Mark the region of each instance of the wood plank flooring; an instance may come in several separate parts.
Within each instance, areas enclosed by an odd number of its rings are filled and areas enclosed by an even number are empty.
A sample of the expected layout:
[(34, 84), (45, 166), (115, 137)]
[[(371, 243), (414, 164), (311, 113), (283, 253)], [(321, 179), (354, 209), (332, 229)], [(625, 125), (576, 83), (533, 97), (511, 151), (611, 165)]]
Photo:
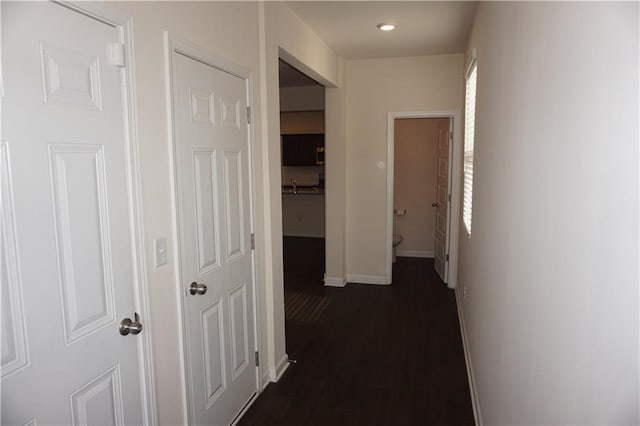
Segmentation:
[(285, 267), (285, 290), (327, 297), (330, 301), (316, 322), (286, 320), (287, 354), (298, 363), (291, 365), (279, 383), (270, 384), (240, 421), (239, 425), (468, 425), (474, 424), (454, 293), (445, 286), (433, 271), (433, 259), (399, 258), (393, 269), (393, 286), (384, 286), (349, 284), (344, 288), (329, 288), (322, 285), (322, 272), (324, 268), (324, 240), (308, 238), (284, 238)]

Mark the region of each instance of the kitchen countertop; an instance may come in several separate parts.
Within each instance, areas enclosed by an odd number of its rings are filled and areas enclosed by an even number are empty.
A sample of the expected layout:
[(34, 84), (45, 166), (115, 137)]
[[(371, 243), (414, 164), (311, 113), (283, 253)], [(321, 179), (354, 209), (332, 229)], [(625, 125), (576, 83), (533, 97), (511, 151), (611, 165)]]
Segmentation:
[(293, 186), (282, 186), (282, 194), (295, 195), (324, 195), (324, 187), (318, 186), (297, 186), (295, 193)]

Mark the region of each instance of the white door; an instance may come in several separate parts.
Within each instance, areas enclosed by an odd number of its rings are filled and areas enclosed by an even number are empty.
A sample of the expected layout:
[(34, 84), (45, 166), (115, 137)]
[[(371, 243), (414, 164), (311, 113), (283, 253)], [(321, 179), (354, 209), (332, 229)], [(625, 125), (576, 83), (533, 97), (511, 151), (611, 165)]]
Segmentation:
[(255, 339), (251, 235), (248, 127), (246, 111), (247, 103), (247, 81), (177, 53), (173, 53), (173, 96), (177, 162), (181, 248), (180, 254), (186, 341), (187, 340), (190, 423), (196, 425), (228, 425), (256, 392)]
[(132, 425), (143, 423), (138, 363), (137, 336), (119, 334), (120, 319), (134, 316), (131, 234), (128, 199), (123, 86), (121, 69), (110, 64), (111, 44), (118, 41), (118, 29), (60, 5), (48, 2), (2, 2), (2, 54), (4, 89), (2, 104), (1, 188), (2, 348), (1, 371), (2, 402), (1, 424), (6, 425), (55, 425), (88, 424)]
[(434, 263), (436, 271), (442, 280), (447, 284), (448, 276), (448, 257), (449, 243), (448, 239), (449, 227), (449, 212), (450, 208), (449, 191), (449, 173), (450, 135), (451, 135), (450, 126), (451, 119), (445, 118), (441, 118), (437, 120), (438, 124), (437, 159), (437, 177), (436, 200), (433, 204), (436, 209), (435, 255)]

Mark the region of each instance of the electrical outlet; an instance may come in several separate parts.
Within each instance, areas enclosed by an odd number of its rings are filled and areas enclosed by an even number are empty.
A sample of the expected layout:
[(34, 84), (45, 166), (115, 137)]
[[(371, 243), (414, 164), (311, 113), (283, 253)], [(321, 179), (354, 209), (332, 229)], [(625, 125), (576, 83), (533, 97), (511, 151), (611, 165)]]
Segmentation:
[(467, 290), (467, 285), (465, 285), (467, 284), (463, 285), (463, 298), (464, 300), (467, 296), (468, 288)]

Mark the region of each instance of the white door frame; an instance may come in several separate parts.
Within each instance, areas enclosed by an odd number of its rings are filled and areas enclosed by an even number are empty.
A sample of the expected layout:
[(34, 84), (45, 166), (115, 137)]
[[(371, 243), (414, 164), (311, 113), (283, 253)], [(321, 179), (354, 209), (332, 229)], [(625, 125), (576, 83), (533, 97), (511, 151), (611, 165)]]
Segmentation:
[(133, 18), (116, 10), (105, 2), (91, 3), (81, 1), (65, 2), (53, 0), (53, 2), (104, 23), (117, 29), (119, 40), (125, 47), (125, 67), (121, 68), (121, 80), (124, 84), (123, 100), (126, 102), (123, 120), (125, 133), (124, 137), (127, 172), (127, 193), (129, 208), (133, 272), (134, 303), (144, 325), (144, 331), (138, 337), (138, 362), (140, 378), (143, 421), (145, 425), (157, 424), (157, 410), (155, 392), (155, 378), (153, 366), (152, 336), (149, 302), (149, 289), (145, 262), (144, 233), (142, 210), (142, 190), (140, 175), (140, 169), (135, 78), (135, 67), (133, 43)]
[(394, 140), (395, 120), (402, 118), (450, 118), (453, 123), (453, 141), (449, 158), (449, 191), (451, 195), (449, 214), (448, 238), (449, 242), (448, 282), (447, 286), (452, 289), (456, 287), (457, 281), (458, 241), (461, 192), (461, 171), (462, 157), (460, 111), (411, 111), (407, 112), (387, 112), (387, 165), (386, 232), (385, 279), (387, 284), (391, 284), (392, 278), (393, 207), (394, 195)]
[[(216, 54), (173, 33), (165, 30), (164, 35), (165, 50), (166, 90), (168, 110), (168, 130), (170, 150), (171, 187), (172, 197), (171, 203), (174, 216), (174, 232), (173, 236), (178, 258), (175, 269), (176, 295), (180, 303), (180, 312), (178, 329), (181, 341), (180, 352), (183, 366), (182, 375), (184, 379), (183, 385), (186, 399), (183, 403), (187, 417), (184, 421), (188, 424), (193, 424), (190, 388), (190, 376), (186, 373), (191, 372), (188, 341), (185, 329), (186, 310), (182, 282), (182, 257), (181, 248), (183, 233), (180, 220), (182, 213), (179, 200), (178, 177), (178, 149), (175, 131), (175, 114), (173, 100), (173, 76), (175, 71), (172, 57), (174, 52), (182, 54), (200, 62), (238, 77), (246, 81), (247, 99), (247, 106), (252, 108), (253, 104), (252, 99), (253, 76), (251, 71), (220, 55)], [(248, 149), (251, 234), (255, 234), (255, 189), (253, 160), (254, 150), (254, 127), (253, 120), (249, 120), (248, 129)], [(260, 314), (258, 300), (260, 296), (256, 283), (256, 250), (252, 250), (252, 283), (254, 294), (253, 306), (255, 335), (253, 344), (255, 352), (259, 350), (260, 334), (259, 319)], [(262, 390), (260, 380), (259, 367), (255, 366), (256, 394)], [(243, 408), (235, 419), (239, 419), (255, 400), (255, 396)]]

